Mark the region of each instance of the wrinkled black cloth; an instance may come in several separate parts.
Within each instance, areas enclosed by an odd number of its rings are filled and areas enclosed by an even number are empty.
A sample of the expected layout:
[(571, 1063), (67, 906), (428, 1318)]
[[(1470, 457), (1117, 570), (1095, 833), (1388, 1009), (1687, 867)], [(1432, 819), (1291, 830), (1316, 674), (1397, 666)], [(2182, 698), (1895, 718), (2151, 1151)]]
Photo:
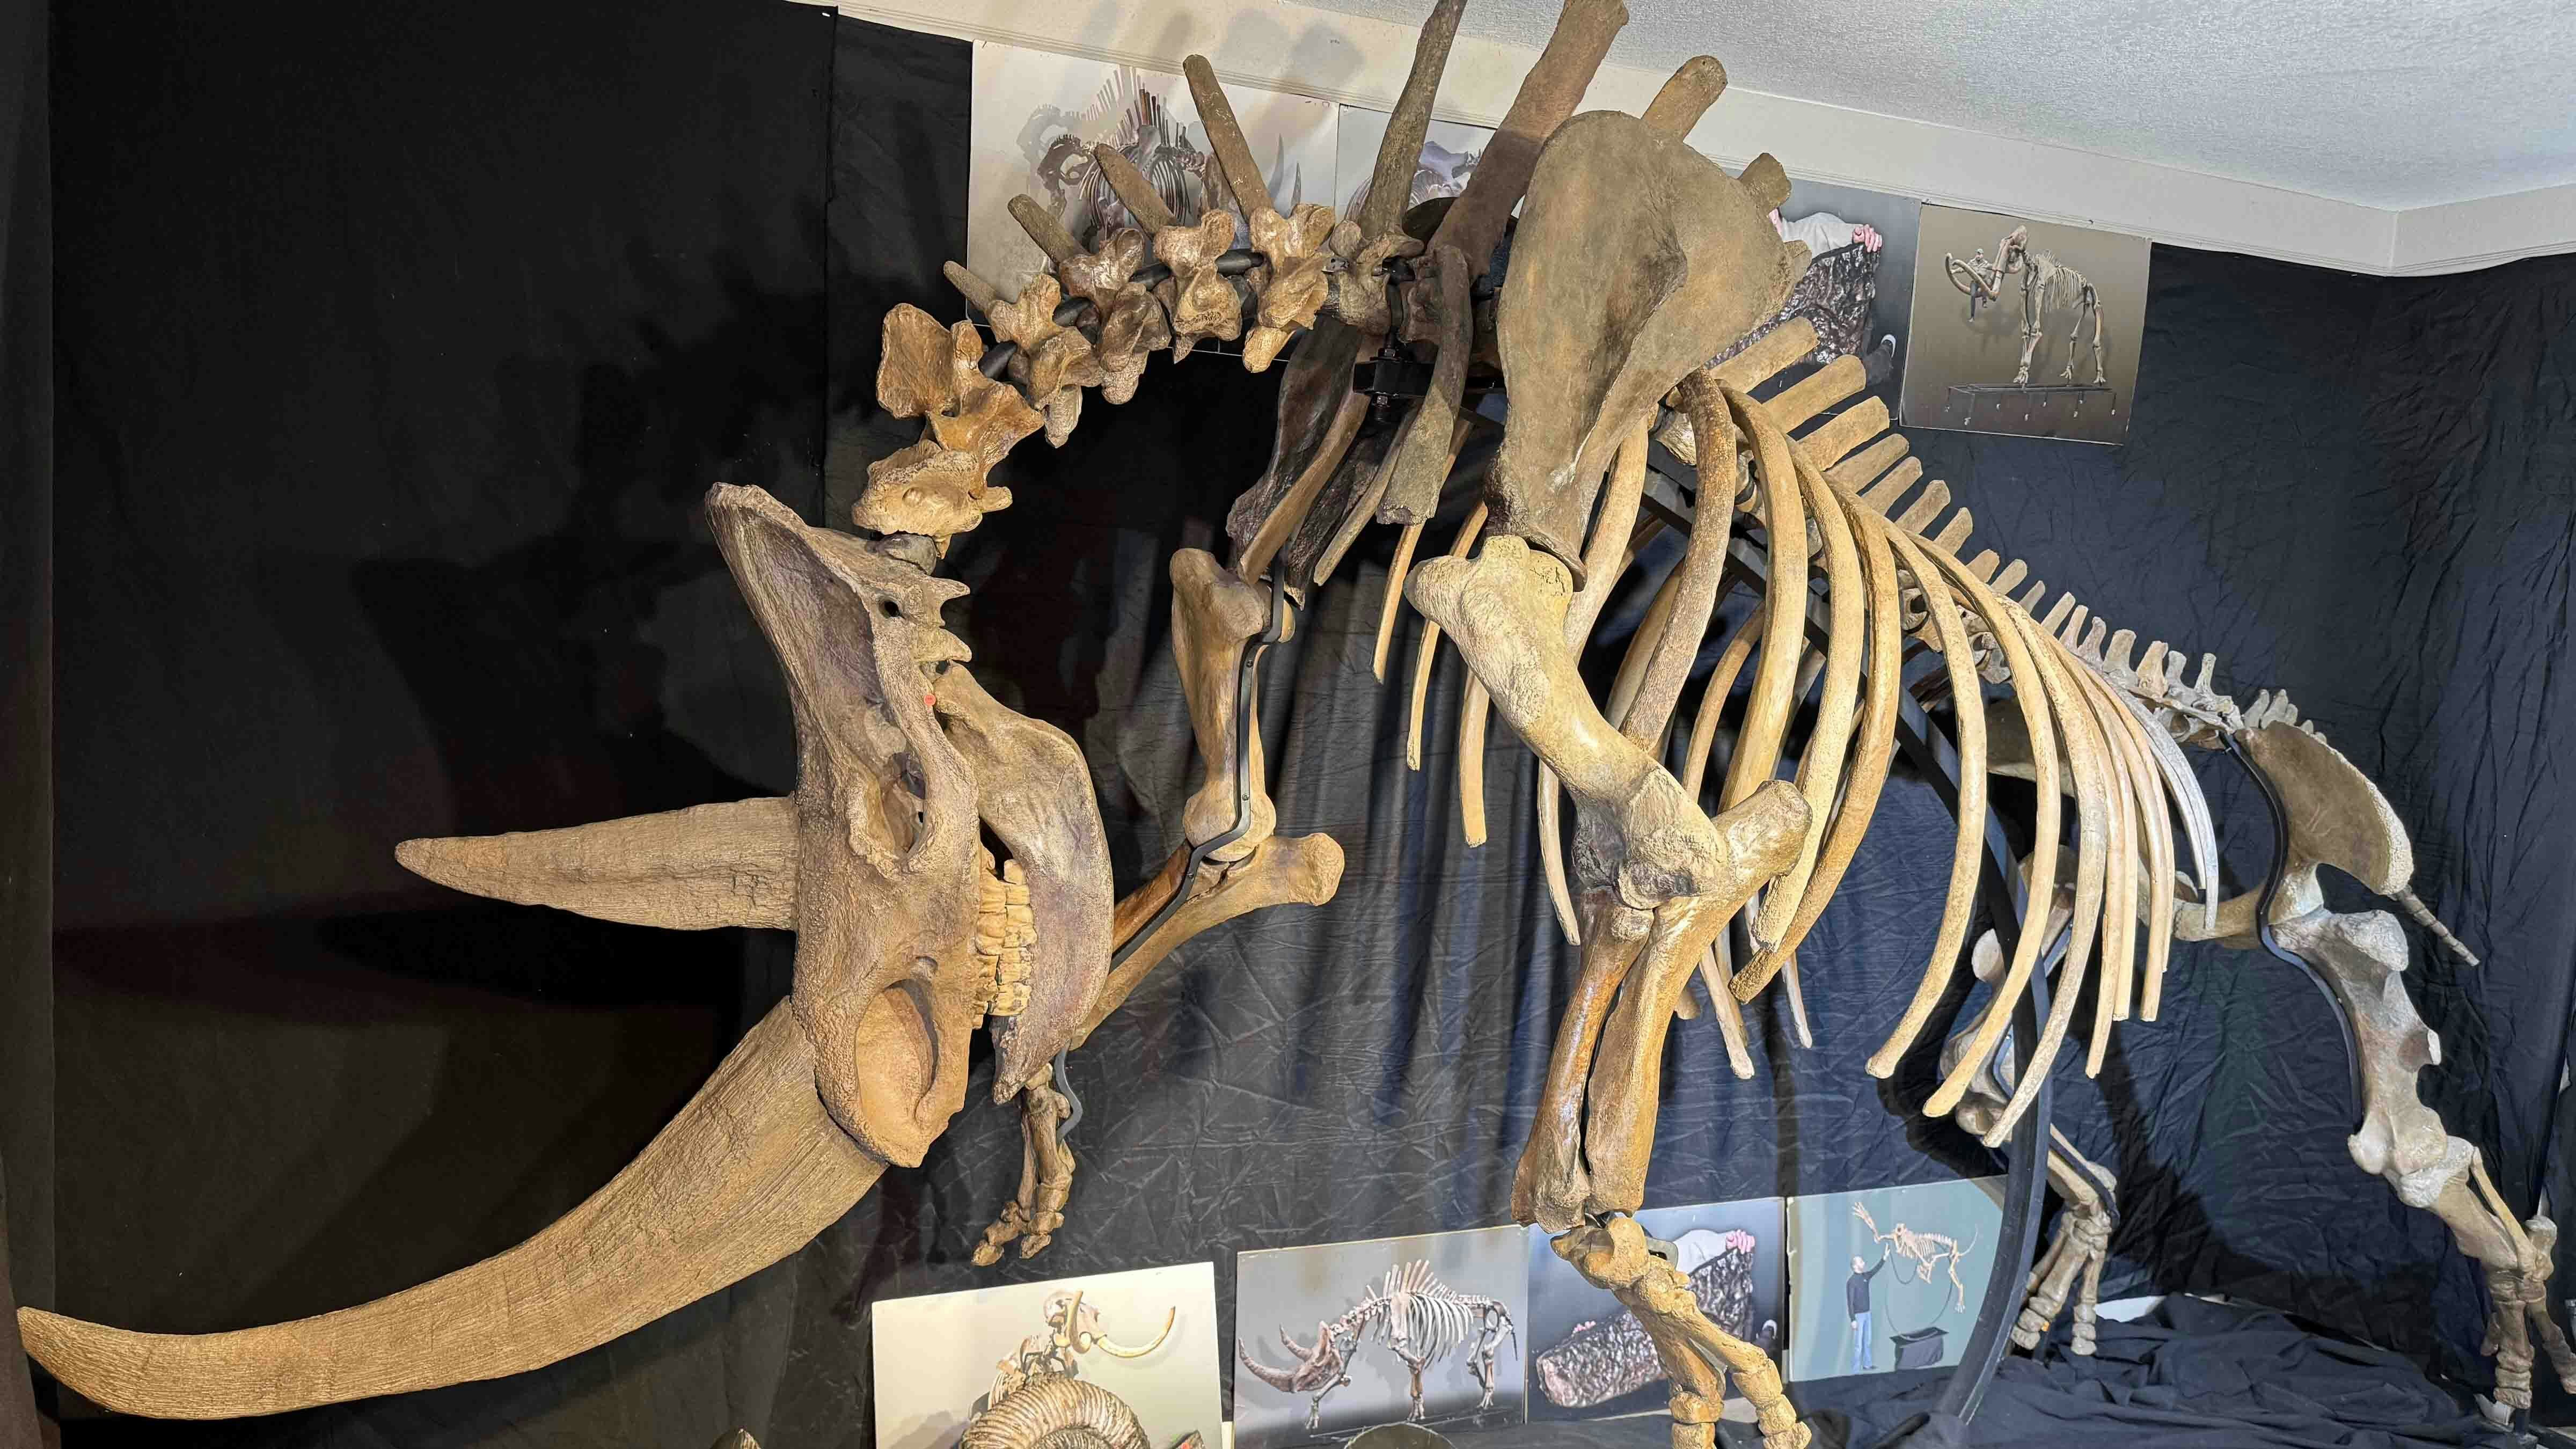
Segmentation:
[[(2488, 1425), (2400, 1355), (2317, 1335), (2272, 1311), (2176, 1297), (2135, 1323), (2101, 1322), (2094, 1356), (2074, 1358), (2054, 1339), (2044, 1360), (2008, 1356), (1976, 1417), (1965, 1425), (1925, 1422), (1942, 1386), (1935, 1372), (1849, 1378), (1791, 1388), (1820, 1449), (2174, 1449), (2427, 1449), (2510, 1444), (2510, 1436)], [(1459, 1449), (1518, 1449), (1541, 1445), (1609, 1449), (1647, 1449), (1670, 1442), (1661, 1415), (1574, 1425), (1550, 1424), (1457, 1438)], [(1720, 1441), (1730, 1446), (1759, 1445), (1746, 1426), (1727, 1424)]]

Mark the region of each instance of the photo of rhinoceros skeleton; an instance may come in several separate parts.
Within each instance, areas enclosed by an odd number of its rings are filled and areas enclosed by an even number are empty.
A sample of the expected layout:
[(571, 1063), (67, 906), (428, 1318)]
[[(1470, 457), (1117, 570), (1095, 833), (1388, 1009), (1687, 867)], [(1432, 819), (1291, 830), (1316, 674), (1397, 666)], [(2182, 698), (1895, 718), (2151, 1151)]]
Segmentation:
[(1338, 1388), (1349, 1384), (1352, 1358), (1373, 1344), (1395, 1358), (1408, 1372), (1409, 1422), (1426, 1422), (1425, 1375), (1453, 1359), (1481, 1390), (1475, 1413), (1495, 1407), (1499, 1350), (1507, 1340), (1518, 1350), (1517, 1327), (1509, 1306), (1496, 1298), (1459, 1292), (1437, 1278), (1426, 1260), (1396, 1264), (1339, 1319), (1318, 1323), (1312, 1343), (1300, 1346), (1283, 1327), (1278, 1330), (1278, 1343), (1296, 1358), (1295, 1367), (1281, 1368), (1255, 1357), (1251, 1343), (1238, 1341), (1239, 1360), (1254, 1378), (1280, 1392), (1309, 1395), (1307, 1429), (1321, 1429), (1324, 1401)]

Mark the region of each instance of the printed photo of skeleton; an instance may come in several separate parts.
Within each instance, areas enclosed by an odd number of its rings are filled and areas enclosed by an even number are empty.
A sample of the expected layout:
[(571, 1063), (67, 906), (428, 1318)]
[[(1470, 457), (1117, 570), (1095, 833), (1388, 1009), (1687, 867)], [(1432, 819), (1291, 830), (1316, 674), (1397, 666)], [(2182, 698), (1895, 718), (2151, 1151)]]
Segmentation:
[(1956, 1363), (1982, 1301), (2001, 1219), (2002, 1177), (1794, 1198), (1788, 1208), (1793, 1348), (1785, 1359), (1791, 1381), (1943, 1367)]
[[(1530, 1414), (1534, 1421), (1608, 1418), (1665, 1410), (1671, 1384), (1636, 1314), (1598, 1292), (1553, 1250), (1546, 1231), (1532, 1228), (1529, 1233)], [(1783, 1200), (1776, 1198), (1644, 1210), (1634, 1215), (1651, 1240), (1670, 1245), (1671, 1261), (1688, 1282), (1701, 1312), (1720, 1329), (1769, 1353), (1776, 1364), (1783, 1352), (1787, 1319)], [(1754, 1408), (1730, 1379), (1725, 1404), (1725, 1417), (1749, 1424)]]
[(1346, 1441), (1370, 1428), (1389, 1423), (1420, 1423), (1448, 1430), (1522, 1422), (1528, 1293), (1521, 1228), (1508, 1227), (1244, 1253), (1237, 1259), (1235, 1441), (1240, 1449)]
[(1911, 349), (1903, 371), (1902, 421), (1907, 425), (2116, 443), (2125, 439), (2136, 379), (2151, 249), (2145, 238), (1983, 212), (1924, 206), (1916, 255)]
[[(1221, 170), (1188, 83), (1180, 76), (985, 42), (975, 46), (968, 210), (968, 269), (1011, 294), (1051, 263), (1009, 211), (1014, 196), (1034, 197), (1087, 249), (1096, 250), (1112, 231), (1141, 225), (1116, 194), (1093, 149), (1102, 142), (1116, 149), (1145, 179), (1175, 223), (1194, 226), (1210, 208), (1243, 212)], [(1335, 104), (1229, 84), (1228, 93), (1246, 139), (1264, 169), (1271, 202), (1285, 214), (1302, 202), (1331, 202), (1335, 190), (1337, 111)], [(1239, 220), (1237, 244), (1249, 244), (1249, 232)]]
[(1099, 1443), (1122, 1449), (1207, 1449), (1222, 1442), (1212, 1265), (1196, 1264), (878, 1302), (872, 1311), (877, 1442), (884, 1449), (1036, 1449), (1040, 1444)]

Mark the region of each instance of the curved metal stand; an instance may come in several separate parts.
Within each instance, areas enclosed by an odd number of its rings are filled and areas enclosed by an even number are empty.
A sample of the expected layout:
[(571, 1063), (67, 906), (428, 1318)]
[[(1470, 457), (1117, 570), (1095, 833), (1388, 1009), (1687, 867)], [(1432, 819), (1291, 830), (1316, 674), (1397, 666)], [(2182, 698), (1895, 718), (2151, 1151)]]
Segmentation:
[[(1984, 1299), (1973, 1331), (1935, 1407), (1935, 1414), (1963, 1423), (1973, 1418), (2004, 1357), (2036, 1254), (2045, 1199), (2053, 1090), (2043, 1079), (2014, 1130), (2009, 1151), (2002, 1223)], [(1959, 761), (1954, 743), (1938, 729), (1916, 700), (1910, 682), (1898, 691), (1897, 741), (1908, 758), (1941, 795), (1954, 817), (1958, 808)], [(1983, 834), (1987, 861), (1979, 886), (2002, 943), (2010, 950), (2026, 909), (2018, 858), (1999, 813), (1990, 804)], [(2032, 975), (2022, 999), (2015, 1004), (2011, 1028), (1996, 1049), (2014, 1051), (2016, 1062), (2026, 1062), (2050, 1003), (2048, 980), (2066, 942), (2062, 934)], [(1729, 547), (1729, 566), (1767, 584), (1767, 548), (1740, 536)]]
[[(1974, 1417), (2007, 1349), (2038, 1244), (2046, 1189), (2045, 1167), (2053, 1102), (2052, 1085), (2043, 1079), (2013, 1133), (2001, 1225), (1985, 1293), (1972, 1334), (1933, 1411), (1964, 1423)], [(1989, 808), (1985, 831), (1987, 869), (1981, 873), (1981, 890), (2007, 951), (2023, 922), (2026, 903), (2017, 860), (1998, 813)], [(1956, 813), (1959, 764), (1956, 749), (1906, 691), (1900, 691), (1899, 743)], [(2061, 935), (2015, 1005), (2012, 1028), (1998, 1048), (2015, 1050), (2017, 1062), (2024, 1062), (2048, 1008), (2049, 968), (2065, 947)]]
[(2279, 942), (2270, 920), (2270, 911), (2288, 871), (2289, 825), (2281, 796), (2269, 776), (2231, 733), (2225, 736), (2226, 748), (2257, 785), (2267, 807), (2273, 833), (2273, 852), (2255, 915), (2258, 940), (2267, 953), (2297, 968), (2325, 999), (2340, 1032), (2349, 1074), (2352, 1115), (2357, 1124), (2362, 1121), (2365, 1109), (2365, 1089), (2352, 1021), (2339, 994), (2315, 966)]
[[(1192, 897), (1201, 869), (1214, 852), (1238, 840), (1251, 826), (1250, 744), (1257, 714), (1258, 665), (1269, 648), (1287, 636), (1290, 613), (1284, 570), (1271, 576), (1271, 605), (1265, 631), (1248, 642), (1238, 666), (1232, 779), (1236, 822), (1222, 833), (1192, 847), (1172, 894), (1155, 914), (1112, 954), (1111, 970), (1124, 962)], [(1054, 1088), (1068, 1103), (1068, 1114), (1057, 1130), (1060, 1138), (1067, 1138), (1084, 1117), (1085, 1105), (1073, 1089), (1067, 1073), (1067, 1051), (1059, 1051), (1053, 1062)]]

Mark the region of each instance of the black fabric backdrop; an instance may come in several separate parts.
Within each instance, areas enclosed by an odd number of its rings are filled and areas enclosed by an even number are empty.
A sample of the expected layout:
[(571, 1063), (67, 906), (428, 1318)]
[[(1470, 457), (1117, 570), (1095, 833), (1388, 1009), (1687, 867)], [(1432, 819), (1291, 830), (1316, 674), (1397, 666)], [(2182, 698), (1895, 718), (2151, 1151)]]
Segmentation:
[[(962, 250), (969, 49), (761, 0), (479, 4), (368, 13), (298, 0), (243, 14), (157, 3), (58, 16), (58, 793), (59, 1307), (144, 1329), (202, 1330), (315, 1312), (400, 1287), (518, 1241), (608, 1177), (786, 985), (786, 936), (658, 933), (455, 898), (404, 876), (389, 846), (410, 835), (534, 828), (785, 789), (793, 767), (776, 674), (695, 513), (711, 481), (759, 482), (813, 518), (840, 515), (865, 459), (909, 439), (870, 407), (878, 316), (901, 299), (957, 316), (935, 269)], [(973, 1105), (919, 1172), (899, 1173), (800, 1256), (620, 1341), (519, 1379), (224, 1427), (77, 1421), (75, 1443), (702, 1445), (739, 1423), (774, 1445), (869, 1443), (869, 1302), (885, 1296), (1499, 1221), (1569, 974), (1528, 843), (1529, 757), (1502, 736), (1488, 758), (1495, 845), (1463, 847), (1446, 738), (1460, 676), (1440, 666), (1426, 770), (1404, 769), (1401, 694), (1367, 672), (1387, 539), (1373, 540), (1272, 659), (1264, 712), (1283, 829), (1331, 831), (1350, 856), (1339, 899), (1213, 932), (1166, 966), (1072, 1065), (1090, 1107), (1072, 1223), (1048, 1256), (983, 1274), (964, 1258), (1017, 1177), (1017, 1123)], [(2285, 683), (2415, 828), (2421, 892), (2490, 963), (2472, 974), (2420, 948), (2410, 982), (2445, 1051), (2423, 1090), (2526, 1204), (2539, 1179), (2576, 972), (2566, 653), (2576, 462), (2576, 261), (2398, 283), (2159, 248), (2133, 440), (2125, 449), (1916, 433), (1993, 542), (2141, 636), (2218, 652), (2234, 685)], [(2208, 1288), (2287, 1308), (2475, 1377), (2481, 1290), (2439, 1227), (2347, 1161), (2345, 1080), (2327, 1007), (2299, 977), (2258, 957), (2178, 951), (2162, 1023), (2123, 1030), (2099, 1089), (2068, 1080), (2061, 1121), (2120, 1176), (2126, 1218), (2106, 1291)], [(1271, 379), (1212, 356), (1154, 365), (1137, 400), (1010, 464), (1018, 504), (960, 543), (952, 570), (979, 590), (950, 613), (996, 694), (1075, 733), (1092, 760), (1125, 886), (1162, 860), (1195, 769), (1166, 637), (1168, 552), (1205, 541), (1267, 451)], [(1998, 1170), (1988, 1155), (1912, 1115), (1927, 1063), (1884, 1090), (1857, 1069), (1908, 993), (1939, 897), (1950, 827), (1926, 787), (1901, 783), (1805, 960), (1818, 1049), (1790, 1049), (1775, 1004), (1758, 1013), (1757, 1082), (1736, 1083), (1706, 1022), (1676, 1031), (1653, 1200), (1844, 1189)], [(2249, 875), (2269, 842), (2230, 766), (2206, 766), (2232, 864)], [(1614, 661), (1634, 600), (1603, 631)]]
[(42, 1303), (52, 1295), (54, 1079), (50, 897), (52, 888), (51, 641), (51, 223), (47, 15), (44, 0), (0, 2), (0, 632), (0, 799), (9, 802), (0, 812), (0, 1159), (14, 1183), (4, 1224), (9, 1247), (5, 1269), (19, 1297)]

